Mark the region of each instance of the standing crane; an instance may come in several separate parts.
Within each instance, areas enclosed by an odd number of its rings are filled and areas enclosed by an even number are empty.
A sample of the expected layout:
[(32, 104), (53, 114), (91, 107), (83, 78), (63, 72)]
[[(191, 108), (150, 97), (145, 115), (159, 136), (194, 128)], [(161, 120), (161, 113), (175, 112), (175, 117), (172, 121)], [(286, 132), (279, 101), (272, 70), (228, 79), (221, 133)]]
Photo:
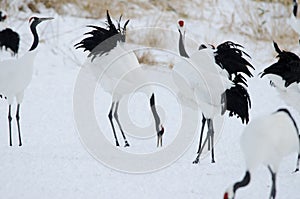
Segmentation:
[[(241, 73), (251, 77), (253, 76), (247, 67), (255, 68), (242, 56), (245, 55), (250, 58), (250, 56), (240, 49), (242, 46), (229, 41), (222, 43), (215, 49), (212, 45), (208, 46), (202, 44), (197, 51), (190, 56), (186, 51), (184, 43), (185, 37), (185, 24), (183, 20), (178, 20), (179, 42), (179, 52), (181, 56), (191, 61), (196, 69), (200, 71), (202, 77), (197, 77), (187, 78), (195, 82), (190, 82), (190, 85), (198, 85), (203, 84), (203, 90), (198, 90), (198, 88), (193, 88), (194, 91), (196, 96), (200, 95), (203, 100), (200, 104), (198, 100), (197, 104), (203, 113), (202, 125), (200, 135), (199, 147), (197, 153), (197, 157), (193, 163), (199, 163), (199, 159), (206, 142), (208, 142), (208, 149), (211, 150), (212, 159), (212, 163), (214, 163), (214, 143), (213, 138), (214, 134), (213, 121), (214, 117), (220, 114), (224, 114), (226, 110), (230, 112), (229, 116), (237, 115), (244, 122), (248, 123), (249, 119), (249, 109), (251, 106), (251, 102), (250, 97), (246, 89), (243, 85), (247, 86), (246, 80)], [(207, 136), (202, 146), (203, 132), (207, 120), (208, 128)], [(180, 65), (181, 70), (187, 70), (187, 66)], [(210, 113), (206, 111), (216, 109)], [(211, 77), (206, 75), (211, 73)], [(204, 77), (205, 82), (202, 82)]]
[(36, 49), (39, 43), (39, 39), (36, 27), (42, 22), (47, 20), (54, 19), (52, 18), (44, 18), (32, 17), (29, 19), (30, 27), (33, 37), (33, 42), (28, 52), (20, 58), (12, 59), (5, 60), (0, 62), (0, 93), (7, 98), (7, 100), (9, 107), (8, 113), (9, 129), (9, 145), (12, 146), (12, 142), (11, 123), (12, 119), (11, 114), (11, 107), (15, 98), (17, 103), (16, 117), (18, 130), (19, 142), (19, 146), (22, 146), (20, 124), (19, 122), (20, 118), (20, 106), (23, 100), (25, 90), (31, 81), (33, 72), (34, 61), (37, 51)]
[[(96, 76), (96, 80), (98, 80), (100, 74), (102, 74), (101, 78), (102, 82), (100, 85), (105, 91), (111, 94), (113, 98), (108, 116), (114, 135), (116, 146), (120, 146), (117, 136), (113, 121), (113, 117), (115, 119), (121, 132), (123, 139), (125, 143), (124, 147), (130, 146), (120, 122), (118, 114), (119, 102), (124, 95), (130, 94), (130, 87), (136, 85), (145, 79), (144, 75), (134, 73), (135, 70), (141, 69), (140, 65), (134, 52), (126, 49), (126, 27), (129, 23), (129, 19), (125, 22), (123, 27), (120, 26), (122, 15), (121, 15), (117, 23), (117, 28), (113, 23), (108, 11), (106, 12), (107, 21), (107, 27), (105, 28), (92, 25), (87, 26), (94, 29), (84, 35), (90, 35), (75, 45), (75, 49), (81, 48), (89, 52), (88, 57), (90, 59), (88, 63), (92, 71), (91, 72)], [(122, 84), (120, 89), (114, 89), (121, 79), (123, 84)]]
[(227, 189), (224, 195), (224, 199), (234, 199), (237, 190), (248, 185), (251, 179), (251, 172), (261, 164), (265, 165), (269, 170), (271, 175), (272, 183), (270, 195), (269, 199), (275, 199), (276, 195), (276, 177), (280, 163), (284, 157), (295, 152), (298, 153), (297, 163), (295, 172), (299, 171), (300, 149), (300, 143), (299, 130), (293, 117), (287, 109), (280, 109), (273, 113), (273, 114), (254, 119), (245, 129), (241, 137), (240, 142), (241, 147), (246, 163), (246, 170), (244, 178), (242, 180), (235, 183)]
[[(9, 49), (12, 53), (12, 55), (16, 55), (18, 53), (19, 47), (20, 37), (18, 33), (9, 28), (1, 28), (0, 33), (0, 47), (1, 51), (4, 47), (6, 51), (7, 50)], [(0, 10), (0, 23), (5, 23), (3, 22), (7, 19), (7, 15), (3, 14), (2, 10), (1, 12)]]

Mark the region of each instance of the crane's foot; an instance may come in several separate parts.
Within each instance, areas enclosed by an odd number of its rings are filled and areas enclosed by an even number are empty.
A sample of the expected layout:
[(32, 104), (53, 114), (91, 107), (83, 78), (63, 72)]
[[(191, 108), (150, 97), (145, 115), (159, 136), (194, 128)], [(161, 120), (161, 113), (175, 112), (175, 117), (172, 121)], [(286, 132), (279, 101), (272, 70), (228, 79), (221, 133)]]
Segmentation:
[(298, 172), (299, 170), (299, 168), (295, 169), (294, 173)]
[(118, 141), (116, 141), (116, 146), (119, 147), (120, 146)]
[(22, 143), (19, 143), (19, 146), (22, 146)]
[(129, 147), (130, 146), (127, 140), (126, 139), (124, 147)]
[(213, 159), (212, 158), (211, 163), (215, 163), (215, 160)]
[(198, 164), (199, 162), (199, 158), (197, 157), (193, 162), (193, 164)]

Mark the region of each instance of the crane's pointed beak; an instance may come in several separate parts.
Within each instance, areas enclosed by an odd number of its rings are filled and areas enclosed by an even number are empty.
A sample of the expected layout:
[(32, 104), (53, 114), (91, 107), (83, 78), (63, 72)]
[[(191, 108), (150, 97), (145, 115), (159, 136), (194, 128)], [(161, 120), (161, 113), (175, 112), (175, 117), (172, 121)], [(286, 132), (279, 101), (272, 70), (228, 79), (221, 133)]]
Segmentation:
[(157, 138), (157, 148), (160, 147), (162, 147), (162, 135), (158, 135)]
[(55, 19), (52, 17), (48, 17), (46, 18), (39, 18), (41, 22), (44, 21)]

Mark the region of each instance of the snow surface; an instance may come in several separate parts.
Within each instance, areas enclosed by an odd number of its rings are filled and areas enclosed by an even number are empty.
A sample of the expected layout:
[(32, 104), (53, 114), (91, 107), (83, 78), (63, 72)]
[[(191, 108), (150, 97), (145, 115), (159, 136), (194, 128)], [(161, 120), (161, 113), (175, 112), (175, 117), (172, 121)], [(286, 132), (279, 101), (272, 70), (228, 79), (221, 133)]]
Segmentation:
[[(188, 198), (222, 198), (226, 188), (244, 176), (244, 163), (239, 144), (239, 136), (245, 126), (239, 119), (224, 117), (224, 123), (218, 125), (223, 127), (223, 131), (218, 137), (215, 149), (216, 164), (211, 164), (209, 154), (205, 154), (202, 158), (199, 165), (192, 165), (198, 143), (198, 134), (189, 148), (178, 160), (166, 168), (153, 172), (141, 174), (132, 174), (115, 170), (103, 165), (89, 154), (81, 142), (73, 117), (73, 90), (80, 67), (85, 60), (86, 54), (74, 49), (73, 45), (81, 40), (83, 33), (90, 29), (84, 27), (90, 24), (101, 25), (100, 19), (97, 20), (57, 15), (53, 10), (44, 10), (43, 16), (52, 16), (56, 19), (38, 26), (41, 42), (38, 48), (38, 53), (35, 64), (35, 72), (32, 82), (25, 92), (24, 100), (21, 106), (21, 122), (23, 141), (23, 147), (17, 147), (17, 128), (13, 122), (13, 147), (8, 146), (7, 104), (5, 100), (0, 100), (0, 124), (1, 128), (0, 139), (0, 198), (134, 198), (171, 198), (175, 199)], [(256, 68), (255, 77), (249, 81), (249, 90), (252, 102), (251, 118), (274, 111), (280, 107), (287, 107), (278, 96), (274, 88), (270, 88), (268, 78), (260, 79), (257, 74), (265, 67), (274, 61), (274, 53), (272, 41), (254, 41), (237, 33), (224, 31), (220, 28), (222, 21), (222, 16), (214, 17), (213, 22), (206, 20), (201, 21), (197, 20), (197, 12), (191, 8), (191, 13), (195, 13), (195, 19), (186, 19), (187, 27), (187, 37), (194, 41), (188, 44), (188, 53), (197, 47), (193, 42), (200, 43), (204, 42), (216, 44), (226, 40), (232, 40), (244, 45), (245, 49), (252, 57), (251, 61)], [(157, 88), (156, 101), (164, 112), (165, 126), (164, 145), (166, 146), (172, 142), (180, 125), (180, 109), (178, 103), (172, 94), (167, 90)], [(277, 198), (300, 199), (300, 173), (291, 173), (295, 169), (296, 161), (296, 154), (288, 157), (283, 161), (278, 174)], [(249, 186), (237, 192), (236, 198), (268, 198), (271, 184), (271, 178), (268, 171), (265, 167), (259, 167), (252, 175), (252, 180)], [(109, 141), (114, 144), (113, 137), (107, 116), (110, 104), (111, 97), (98, 87), (95, 97), (95, 112), (99, 123)], [(19, 12), (7, 24), (20, 32), (22, 41), (20, 55), (26, 52), (31, 40), (27, 19), (32, 13)], [(132, 108), (130, 117), (140, 126), (148, 125), (152, 118), (150, 112), (145, 111), (145, 107), (148, 103), (144, 96), (134, 96), (129, 104)], [(156, 151), (156, 139), (154, 135), (149, 139), (139, 139), (129, 136), (130, 148), (121, 150), (136, 153), (144, 153)], [(166, 63), (173, 62), (177, 59), (172, 55), (164, 56), (162, 52), (156, 50), (151, 53), (158, 56), (157, 60), (162, 61), (164, 66), (154, 66), (151, 70), (167, 77), (170, 72)], [(170, 39), (168, 48), (177, 54), (177, 39), (176, 19), (168, 19), (160, 25), (176, 35)], [(140, 18), (131, 19), (128, 30), (140, 27), (146, 27), (156, 13), (151, 12)], [(229, 16), (235, 7), (222, 1), (217, 9), (224, 9)], [(292, 110), (296, 120), (300, 121), (299, 114)], [(297, 49), (297, 41), (289, 50)], [(118, 133), (121, 146), (123, 143), (121, 137)], [(197, 122), (195, 118), (188, 118), (192, 121)], [(140, 39), (144, 35), (139, 35), (136, 39)]]

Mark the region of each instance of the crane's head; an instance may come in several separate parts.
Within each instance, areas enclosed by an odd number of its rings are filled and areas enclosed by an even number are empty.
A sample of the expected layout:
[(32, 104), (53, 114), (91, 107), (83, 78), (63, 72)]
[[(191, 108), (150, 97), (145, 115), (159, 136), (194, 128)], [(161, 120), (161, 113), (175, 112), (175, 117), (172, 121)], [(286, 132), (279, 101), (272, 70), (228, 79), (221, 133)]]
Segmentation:
[(185, 34), (185, 24), (184, 20), (178, 20), (178, 25), (177, 23), (178, 29), (178, 30), (181, 34)]
[(6, 13), (5, 15), (1, 10), (0, 13), (0, 22), (6, 21), (5, 20), (7, 17)]
[(160, 125), (161, 129), (158, 133), (157, 131), (157, 138), (158, 140), (157, 147), (161, 146), (162, 148), (162, 137), (164, 133), (164, 128), (162, 124)]
[(235, 196), (232, 188), (233, 187), (229, 188), (225, 191), (223, 199), (234, 199), (234, 195)]
[(55, 19), (51, 17), (46, 18), (32, 17), (29, 19), (30, 26), (35, 28), (37, 25), (44, 21)]
[(215, 46), (211, 44), (205, 45), (207, 44), (201, 44), (198, 49), (199, 50), (210, 48), (209, 49), (215, 50)]
[(128, 20), (124, 23), (123, 27), (121, 27), (121, 23), (122, 15), (120, 15), (119, 20), (117, 22), (118, 27), (117, 29), (119, 33), (121, 36), (121, 41), (125, 42), (126, 36), (126, 27), (128, 24), (130, 20)]

